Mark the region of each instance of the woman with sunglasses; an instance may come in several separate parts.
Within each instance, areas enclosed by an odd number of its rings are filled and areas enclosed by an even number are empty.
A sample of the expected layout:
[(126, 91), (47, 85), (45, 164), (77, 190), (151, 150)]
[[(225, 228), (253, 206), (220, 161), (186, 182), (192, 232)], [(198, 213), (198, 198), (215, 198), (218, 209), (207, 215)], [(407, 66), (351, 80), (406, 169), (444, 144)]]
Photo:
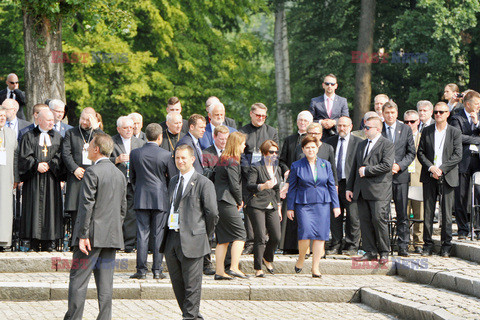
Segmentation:
[(321, 276), (319, 269), (320, 258), (324, 255), (325, 247), (325, 241), (329, 239), (330, 219), (330, 209), (333, 208), (334, 217), (340, 216), (340, 207), (333, 174), (332, 167), (329, 161), (322, 159), (317, 156), (318, 150), (318, 142), (315, 136), (307, 136), (302, 141), (301, 146), (305, 157), (293, 163), (291, 167), (288, 180), (289, 184), (289, 189), (287, 195), (287, 216), (291, 221), (295, 216), (298, 221), (298, 238), (299, 256), (295, 266), (295, 272), (300, 273), (303, 267), (306, 254), (310, 244), (310, 240), (313, 240), (312, 251), (313, 251), (312, 276), (319, 279)]
[[(242, 278), (247, 278), (244, 273), (239, 270), (239, 262), (241, 254), (243, 250), (246, 237), (246, 231), (239, 210), (243, 207), (242, 194), (241, 173), (240, 158), (245, 148), (246, 135), (239, 132), (234, 132), (229, 136), (224, 150), (215, 168), (215, 186), (219, 215), (219, 220), (216, 226), (216, 236), (218, 244), (215, 251), (216, 261), (216, 272), (214, 278), (216, 280), (232, 280), (232, 276)], [(225, 273), (224, 262), (229, 243), (232, 243), (231, 252), (231, 263), (230, 270)]]
[(256, 277), (264, 277), (265, 275), (262, 269), (262, 262), (269, 273), (274, 274), (274, 269), (272, 263), (274, 259), (274, 253), (280, 241), (281, 233), (280, 221), (282, 216), (279, 188), (282, 179), (281, 170), (278, 165), (279, 149), (278, 145), (272, 140), (265, 140), (260, 147), (262, 155), (262, 160), (256, 165), (252, 166), (248, 178), (247, 189), (253, 193), (247, 203), (247, 212), (252, 224), (254, 235), (254, 267)]

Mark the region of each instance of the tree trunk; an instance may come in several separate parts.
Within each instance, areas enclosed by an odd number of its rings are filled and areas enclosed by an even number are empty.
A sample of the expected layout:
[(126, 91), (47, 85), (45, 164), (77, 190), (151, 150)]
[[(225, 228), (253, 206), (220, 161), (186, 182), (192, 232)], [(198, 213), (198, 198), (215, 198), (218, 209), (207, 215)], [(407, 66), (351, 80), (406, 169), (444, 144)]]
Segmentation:
[[(361, 123), (363, 115), (370, 110), (371, 96), (371, 61), (368, 59), (361, 59), (366, 62), (359, 62), (356, 67), (355, 84), (354, 107), (354, 114), (353, 123), (356, 128)], [(372, 57), (374, 34), (376, 0), (362, 0), (358, 42), (357, 50), (367, 57)]]
[(469, 69), (469, 83), (467, 87), (476, 91), (480, 91), (480, 56), (477, 54), (475, 49), (476, 45), (476, 41), (474, 40), (470, 48)]
[(277, 5), (275, 16), (274, 41), (275, 61), (275, 72), (277, 101), (277, 115), (280, 141), (282, 140), (292, 132), (293, 126), (290, 110), (291, 99), (289, 59), (288, 42), (286, 18), (284, 3), (282, 2)]
[(27, 119), (32, 120), (32, 111), (33, 105), (40, 103), (44, 103), (46, 99), (59, 99), (65, 102), (64, 68), (63, 64), (61, 30), (61, 21), (54, 23), (45, 18), (32, 16), (29, 12), (24, 12), (23, 16), (24, 28), (25, 71), (25, 84), (26, 108), (25, 112)]

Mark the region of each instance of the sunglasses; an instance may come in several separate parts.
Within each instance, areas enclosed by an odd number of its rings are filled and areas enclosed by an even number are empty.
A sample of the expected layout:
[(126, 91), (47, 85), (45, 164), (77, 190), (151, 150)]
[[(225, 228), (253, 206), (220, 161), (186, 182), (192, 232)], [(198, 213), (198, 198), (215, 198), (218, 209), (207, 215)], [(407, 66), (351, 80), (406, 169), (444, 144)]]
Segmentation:
[(437, 114), (443, 115), (445, 113), (449, 111), (447, 111), (436, 110), (432, 113)]
[(336, 84), (337, 83), (325, 82), (323, 83), (327, 86), (335, 86)]
[(280, 154), (279, 153), (279, 151), (277, 150), (273, 151), (275, 150), (270, 150), (267, 152), (271, 155), (275, 154), (276, 155)]
[(18, 84), (20, 82), (16, 81), (18, 82), (13, 82), (9, 81), (10, 84)]
[(267, 117), (267, 115), (262, 115), (254, 113), (253, 114), (259, 119), (266, 119)]
[(364, 128), (364, 130), (368, 130), (367, 131), (371, 129), (371, 128), (375, 128), (370, 126), (365, 125)]
[(418, 121), (416, 120), (404, 120), (404, 123), (407, 124), (413, 124)]

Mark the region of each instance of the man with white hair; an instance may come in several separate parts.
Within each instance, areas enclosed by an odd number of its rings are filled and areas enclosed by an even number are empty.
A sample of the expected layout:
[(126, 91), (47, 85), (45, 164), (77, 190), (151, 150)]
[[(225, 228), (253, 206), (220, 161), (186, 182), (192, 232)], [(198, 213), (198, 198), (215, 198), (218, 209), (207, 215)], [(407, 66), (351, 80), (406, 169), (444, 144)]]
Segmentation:
[(160, 146), (164, 149), (173, 153), (179, 140), (186, 134), (182, 132), (183, 120), (181, 114), (177, 112), (172, 112), (166, 115), (166, 124), (167, 128), (163, 130), (163, 138), (162, 142)]
[(18, 139), (20, 131), (25, 128), (29, 126), (31, 123), (22, 119), (18, 118), (17, 115), (19, 108), (19, 104), (16, 100), (12, 99), (7, 99), (3, 101), (2, 106), (5, 108), (7, 121), (5, 125), (14, 131), (17, 139)]
[(419, 100), (417, 104), (417, 109), (419, 117), (420, 122), (418, 126), (418, 131), (421, 133), (425, 127), (426, 127), (434, 123), (434, 121), (432, 117), (433, 115), (433, 105), (430, 101), (426, 100)]
[[(206, 118), (207, 124), (210, 123), (210, 117), (209, 112), (210, 114), (209, 108), (212, 104), (221, 103), (220, 99), (214, 96), (210, 96), (206, 101), (205, 106), (206, 104), (206, 108), (207, 116), (204, 118)], [(225, 116), (223, 125), (236, 129), (237, 129), (236, 123), (234, 119), (227, 117), (226, 118)]]
[(0, 103), (7, 99), (11, 99), (16, 100), (19, 106), (18, 111), (17, 117), (23, 120), (26, 120), (24, 112), (25, 103), (26, 101), (25, 97), (25, 93), (19, 89), (19, 80), (17, 75), (13, 73), (8, 75), (6, 80), (7, 88), (1, 91), (0, 92)]
[(110, 159), (125, 176), (127, 180), (127, 189), (126, 193), (127, 201), (127, 213), (123, 225), (123, 233), (125, 248), (125, 252), (133, 252), (136, 240), (136, 220), (135, 213), (133, 208), (134, 204), (134, 190), (130, 178), (130, 151), (142, 147), (145, 143), (144, 141), (133, 136), (133, 120), (127, 116), (120, 116), (117, 121), (117, 128), (118, 134), (112, 137), (114, 143), (114, 147)]
[(143, 126), (143, 116), (139, 113), (135, 112), (128, 115), (133, 121), (133, 136), (147, 142), (146, 134), (142, 131), (141, 130)]
[(54, 119), (55, 123), (53, 129), (60, 133), (64, 138), (66, 132), (67, 131), (73, 128), (73, 127), (67, 124), (62, 122), (63, 119), (65, 115), (65, 103), (62, 101), (58, 99), (53, 99), (49, 101), (48, 105), (50, 109), (54, 115)]
[[(167, 102), (167, 108), (166, 106), (167, 115), (170, 113), (175, 112), (181, 114), (182, 112), (182, 106), (180, 101), (178, 97), (174, 96), (170, 98), (169, 98)], [(184, 119), (182, 119), (182, 127), (181, 131), (184, 135), (185, 134), (187, 133), (189, 129), (188, 125), (188, 121)], [(164, 121), (159, 124), (161, 125), (163, 130), (167, 130), (167, 126), (166, 121)]]
[(63, 212), (62, 195), (60, 182), (63, 169), (61, 153), (62, 136), (53, 129), (54, 121), (54, 115), (50, 110), (42, 109), (38, 117), (38, 126), (26, 133), (22, 139), (20, 146), (18, 167), (20, 178), (23, 183), (22, 213), (20, 227), (20, 238), (30, 242), (30, 248), (36, 251), (40, 250), (52, 252), (56, 250), (56, 241), (63, 237)]
[(199, 139), (199, 143), (202, 150), (206, 149), (214, 144), (214, 139), (213, 135), (215, 128), (221, 125), (226, 126), (229, 130), (229, 134), (238, 130), (225, 124), (225, 109), (224, 105), (220, 102), (213, 102), (208, 108), (208, 119), (210, 119), (210, 123), (206, 124), (205, 133), (202, 138)]

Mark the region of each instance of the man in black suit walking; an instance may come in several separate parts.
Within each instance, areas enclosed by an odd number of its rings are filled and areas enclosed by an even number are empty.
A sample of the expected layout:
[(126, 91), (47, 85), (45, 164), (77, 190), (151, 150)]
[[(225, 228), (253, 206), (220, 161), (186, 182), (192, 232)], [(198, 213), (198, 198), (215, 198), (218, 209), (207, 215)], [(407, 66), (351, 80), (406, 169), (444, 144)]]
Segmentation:
[(338, 191), (341, 211), (341, 215), (336, 218), (332, 211), (330, 219), (330, 227), (332, 235), (331, 248), (327, 254), (331, 254), (342, 253), (342, 243), (344, 236), (343, 220), (345, 216), (345, 245), (343, 249), (348, 255), (356, 255), (360, 240), (360, 222), (358, 212), (357, 203), (353, 201), (349, 202), (346, 198), (346, 191), (347, 181), (350, 177), (350, 175), (357, 148), (362, 139), (352, 135), (351, 131), (353, 127), (352, 120), (348, 117), (340, 117), (337, 124), (338, 134), (325, 140), (325, 142), (331, 145), (335, 150), (335, 156), (338, 184)]
[[(461, 109), (450, 118), (450, 124), (458, 129), (462, 132), (462, 141), (463, 151), (462, 160), (459, 164), (459, 185), (455, 190), (455, 214), (458, 227), (458, 239), (465, 239), (469, 232), (468, 223), (469, 219), (467, 206), (471, 201), (469, 201), (471, 176), (477, 171), (480, 171), (479, 147), (480, 143), (479, 113), (480, 105), (480, 94), (475, 91), (470, 91), (465, 95), (464, 102), (464, 110)], [(478, 196), (480, 188), (475, 185), (475, 191)], [(477, 240), (479, 235), (477, 232)], [(474, 221), (473, 223), (479, 223)]]
[(210, 252), (209, 239), (213, 234), (218, 218), (216, 195), (213, 183), (207, 178), (195, 171), (193, 164), (196, 160), (193, 147), (185, 144), (177, 147), (175, 154), (175, 162), (180, 173), (171, 180), (168, 191), (170, 200), (169, 215), (164, 239), (160, 251), (164, 253), (174, 292), (178, 303), (182, 311), (183, 319), (204, 319), (199, 312), (200, 305), (203, 261), (203, 257)]
[(73, 237), (74, 248), (68, 295), (68, 310), (65, 315), (64, 319), (82, 319), (87, 289), (90, 277), (93, 271), (95, 279), (99, 304), (99, 314), (97, 319), (111, 319), (112, 311), (113, 278), (115, 263), (116, 250), (123, 247), (122, 225), (126, 212), (126, 181), (124, 176), (111, 162), (108, 158), (113, 149), (113, 141), (109, 135), (102, 133), (97, 133), (89, 145), (88, 150), (88, 157), (95, 164), (86, 169), (82, 182), (77, 221)]
[(194, 114), (189, 117), (188, 124), (189, 130), (187, 134), (181, 139), (178, 142), (175, 150), (180, 146), (186, 144), (190, 146), (194, 151), (195, 161), (193, 165), (195, 169), (198, 173), (203, 174), (203, 162), (202, 151), (199, 143), (199, 139), (202, 138), (205, 132), (206, 124), (205, 118), (198, 114)]
[(118, 134), (112, 137), (114, 143), (114, 147), (110, 159), (125, 176), (127, 180), (127, 214), (124, 220), (123, 232), (125, 247), (125, 252), (129, 253), (133, 251), (135, 247), (136, 237), (136, 230), (137, 230), (135, 214), (133, 206), (134, 204), (134, 191), (130, 176), (130, 152), (135, 149), (142, 147), (145, 143), (144, 141), (133, 136), (133, 120), (126, 116), (118, 117), (117, 124), (117, 128)]
[(147, 266), (148, 244), (150, 232), (153, 234), (153, 265), (152, 270), (154, 279), (164, 279), (162, 264), (163, 254), (159, 253), (160, 244), (163, 239), (164, 227), (168, 214), (168, 199), (167, 188), (168, 182), (177, 172), (171, 157), (171, 153), (159, 147), (162, 141), (162, 129), (160, 125), (156, 123), (147, 125), (146, 134), (148, 141), (143, 147), (132, 150), (130, 157), (130, 172), (131, 182), (135, 189), (134, 200), (134, 209), (136, 214), (137, 228), (137, 272), (129, 278), (146, 279)]
[(387, 222), (387, 215), (389, 208), (392, 195), (392, 174), (391, 172), (394, 160), (394, 147), (393, 143), (381, 135), (383, 124), (379, 117), (371, 117), (366, 121), (364, 129), (366, 133), (367, 139), (359, 143), (347, 184), (346, 199), (348, 201), (357, 200), (360, 222), (362, 243), (363, 249), (366, 252), (360, 261), (376, 260), (378, 252), (380, 255), (379, 263), (384, 264), (388, 262), (388, 253), (390, 250), (390, 245)]
[(423, 184), (424, 216), (424, 232), (423, 234), (424, 246), (422, 255), (428, 256), (432, 255), (434, 244), (432, 237), (433, 233), (433, 221), (437, 196), (440, 195), (440, 202), (442, 218), (441, 235), (441, 243), (442, 243), (440, 255), (445, 257), (449, 257), (451, 248), (452, 230), (452, 210), (454, 202), (454, 188), (458, 186), (459, 175), (458, 172), (458, 164), (462, 158), (462, 139), (460, 130), (446, 123), (450, 113), (448, 105), (443, 102), (438, 102), (434, 108), (434, 112), (435, 124), (427, 127), (423, 130), (418, 149), (418, 158), (422, 165), (422, 168), (420, 180)]
[(408, 166), (412, 163), (415, 158), (416, 152), (412, 131), (407, 125), (397, 120), (398, 116), (398, 108), (395, 102), (391, 100), (384, 104), (383, 109), (384, 124), (383, 126), (382, 135), (394, 144), (394, 163), (392, 169), (392, 192), (395, 205), (398, 246), (398, 256), (408, 256), (408, 248), (410, 233), (407, 214), (408, 200), (408, 185), (410, 178), (408, 171)]
[(24, 111), (25, 103), (26, 105), (25, 93), (19, 89), (19, 80), (17, 74), (12, 73), (7, 76), (6, 85), (7, 83), (7, 88), (1, 91), (0, 92), (0, 103), (7, 99), (11, 99), (16, 100), (19, 106), (17, 115), (19, 119), (26, 120)]

